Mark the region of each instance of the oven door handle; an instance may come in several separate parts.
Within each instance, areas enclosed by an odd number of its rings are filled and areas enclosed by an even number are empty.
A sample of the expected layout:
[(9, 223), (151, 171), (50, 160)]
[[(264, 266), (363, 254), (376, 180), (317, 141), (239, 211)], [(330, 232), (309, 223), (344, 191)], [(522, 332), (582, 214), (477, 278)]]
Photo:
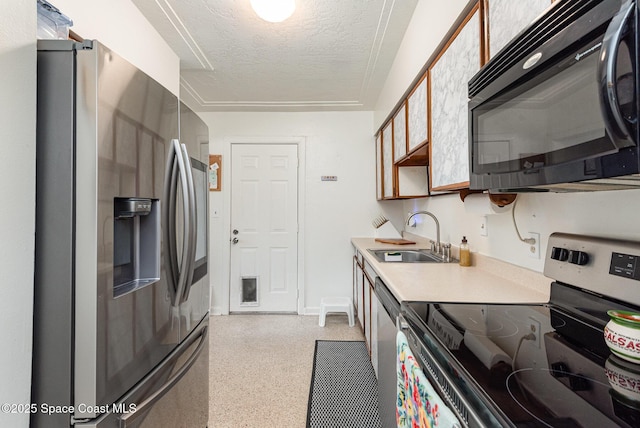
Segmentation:
[(396, 318), (396, 326), (399, 331), (405, 331), (409, 329), (409, 325), (408, 323), (402, 314), (399, 314)]
[(604, 116), (606, 129), (613, 141), (614, 146), (619, 149), (636, 145), (631, 136), (619, 107), (617, 94), (616, 73), (616, 64), (618, 57), (618, 46), (624, 34), (625, 25), (633, 14), (635, 6), (635, 2), (631, 1), (625, 1), (621, 7), (619, 12), (614, 16), (605, 34), (602, 44), (600, 61), (598, 67), (601, 87), (600, 94), (601, 106)]

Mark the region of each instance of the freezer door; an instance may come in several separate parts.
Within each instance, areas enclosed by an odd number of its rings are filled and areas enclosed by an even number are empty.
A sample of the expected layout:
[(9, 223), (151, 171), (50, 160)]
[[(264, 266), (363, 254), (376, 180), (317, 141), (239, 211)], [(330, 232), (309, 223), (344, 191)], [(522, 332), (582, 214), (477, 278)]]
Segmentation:
[(81, 423), (74, 426), (81, 428), (166, 428), (180, 427), (203, 428), (208, 424), (209, 351), (209, 321), (207, 316), (201, 323), (194, 327), (192, 334), (153, 371), (131, 390), (123, 400), (107, 407), (107, 412), (97, 419), (88, 423)]
[(179, 341), (179, 313), (172, 303), (172, 291), (176, 288), (163, 263), (167, 244), (162, 232), (166, 226), (161, 220), (165, 191), (165, 173), (172, 142), (178, 135), (178, 99), (161, 85), (101, 44), (94, 42), (93, 49), (77, 52), (76, 142), (75, 261), (75, 334), (74, 389), (75, 420), (97, 417), (94, 406), (109, 405), (117, 401), (175, 349)]

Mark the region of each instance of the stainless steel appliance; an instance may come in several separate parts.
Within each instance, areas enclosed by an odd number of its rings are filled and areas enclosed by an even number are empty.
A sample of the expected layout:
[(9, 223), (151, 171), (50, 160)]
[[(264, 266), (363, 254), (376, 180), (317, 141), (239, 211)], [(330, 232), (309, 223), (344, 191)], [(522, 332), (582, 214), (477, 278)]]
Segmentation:
[(609, 319), (606, 311), (612, 309), (640, 310), (640, 243), (557, 233), (550, 237), (545, 263), (545, 275), (555, 280), (551, 285), (551, 300), (544, 304), (402, 302), (401, 318), (412, 349), (430, 380), (462, 421), (469, 427), (501, 426), (511, 427), (638, 427), (640, 419), (640, 365), (625, 362), (611, 353), (603, 338), (604, 327)]
[(634, 0), (561, 0), (554, 3), (551, 7), (490, 60), (469, 82), (470, 189), (489, 189), (495, 192), (534, 191), (577, 191), (637, 188), (640, 184), (640, 158), (638, 140), (638, 5)]
[(97, 41), (76, 42), (47, 40), (38, 42), (37, 181), (33, 372), (31, 425), (35, 427), (206, 427), (208, 418), (208, 341), (209, 289), (207, 269), (207, 203), (206, 168), (200, 160), (200, 145), (208, 139), (207, 127), (168, 90)]
[(377, 316), (375, 321), (377, 325), (377, 337), (373, 339), (377, 341), (379, 407), (382, 426), (386, 428), (392, 428), (396, 426), (397, 377), (397, 366), (396, 337), (397, 331), (396, 324), (400, 311), (400, 304), (379, 277), (376, 277), (374, 291), (377, 298)]

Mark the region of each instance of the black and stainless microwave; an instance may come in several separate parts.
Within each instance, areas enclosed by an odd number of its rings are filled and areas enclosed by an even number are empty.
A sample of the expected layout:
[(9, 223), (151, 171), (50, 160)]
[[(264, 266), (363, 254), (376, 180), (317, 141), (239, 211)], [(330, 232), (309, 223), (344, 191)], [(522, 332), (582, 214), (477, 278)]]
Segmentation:
[(497, 192), (540, 191), (572, 191), (640, 188), (640, 157), (638, 146), (639, 79), (638, 74), (638, 3), (634, 0), (560, 0), (555, 3), (492, 58), (469, 82), (470, 188)]

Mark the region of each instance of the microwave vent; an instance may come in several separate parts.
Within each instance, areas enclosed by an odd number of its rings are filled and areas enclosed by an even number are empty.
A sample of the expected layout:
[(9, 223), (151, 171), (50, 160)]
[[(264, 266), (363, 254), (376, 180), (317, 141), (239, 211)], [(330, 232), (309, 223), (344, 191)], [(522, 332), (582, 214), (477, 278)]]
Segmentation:
[(596, 0), (584, 1), (570, 1), (556, 2), (540, 16), (527, 28), (517, 36), (484, 66), (469, 82), (469, 98), (473, 97), (490, 84), (500, 75), (522, 60), (561, 31), (566, 28), (566, 23), (576, 19), (590, 10), (600, 1)]

